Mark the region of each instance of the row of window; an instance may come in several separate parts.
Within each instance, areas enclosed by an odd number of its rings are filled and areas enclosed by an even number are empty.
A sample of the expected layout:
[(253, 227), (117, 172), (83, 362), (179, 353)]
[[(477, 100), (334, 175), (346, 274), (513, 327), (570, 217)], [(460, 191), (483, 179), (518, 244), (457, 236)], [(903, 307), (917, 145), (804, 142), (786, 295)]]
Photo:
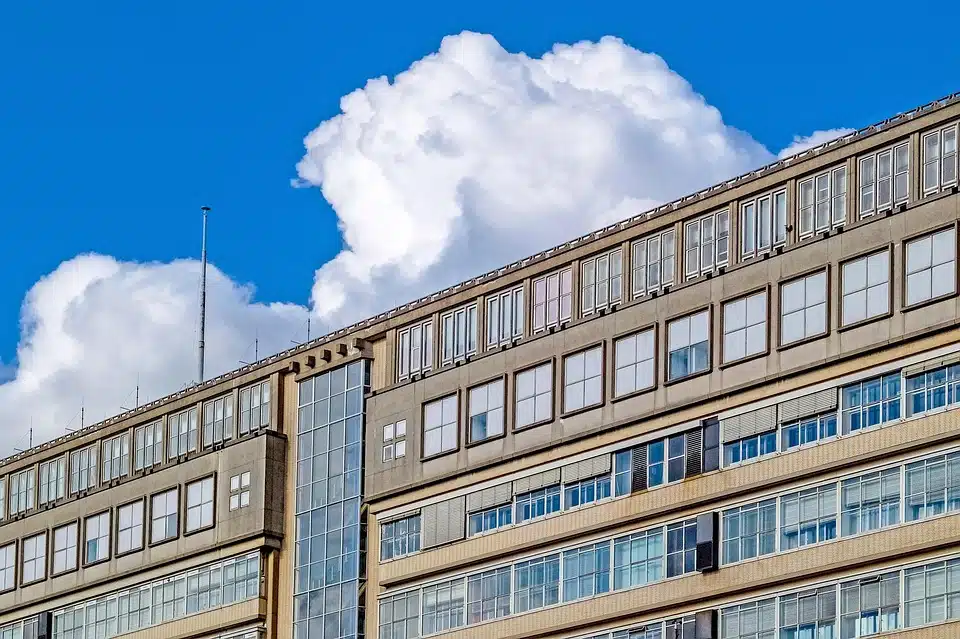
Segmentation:
[(235, 424), (232, 395), (220, 397), (203, 403), (199, 413), (203, 415), (202, 430), (198, 421), (198, 411), (196, 407), (168, 416), (166, 420), (166, 441), (163, 420), (134, 428), (132, 432), (132, 449), (130, 430), (0, 478), (0, 520), (21, 514), (93, 488), (167, 462), (173, 462), (181, 456), (257, 431), (268, 426), (270, 417), (270, 386), (268, 380), (239, 390), (240, 420)]

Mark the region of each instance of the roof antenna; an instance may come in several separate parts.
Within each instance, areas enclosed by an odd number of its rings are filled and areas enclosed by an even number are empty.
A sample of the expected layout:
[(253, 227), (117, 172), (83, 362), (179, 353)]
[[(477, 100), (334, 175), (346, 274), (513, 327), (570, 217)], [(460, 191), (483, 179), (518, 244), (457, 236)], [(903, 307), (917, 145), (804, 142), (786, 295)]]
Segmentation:
[(210, 207), (202, 206), (202, 242), (201, 261), (202, 265), (201, 276), (200, 322), (199, 333), (198, 356), (198, 383), (204, 382), (204, 349), (206, 302), (206, 282), (207, 260), (206, 238), (207, 234), (207, 217)]

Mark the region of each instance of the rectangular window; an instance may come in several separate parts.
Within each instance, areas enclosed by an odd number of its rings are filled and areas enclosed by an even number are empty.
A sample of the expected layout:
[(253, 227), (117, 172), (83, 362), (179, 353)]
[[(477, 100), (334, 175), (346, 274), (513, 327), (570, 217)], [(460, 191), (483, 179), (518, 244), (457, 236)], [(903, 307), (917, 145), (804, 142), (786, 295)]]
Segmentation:
[(532, 305), (533, 327), (534, 332), (538, 332), (552, 326), (556, 326), (571, 319), (572, 295), (572, 268), (566, 268), (559, 271), (543, 277), (538, 278), (533, 281), (533, 296)]
[(103, 441), (102, 446), (102, 481), (106, 483), (112, 480), (125, 476), (129, 473), (130, 452), (129, 447), (129, 433), (125, 433)]
[(24, 539), (22, 543), (21, 585), (25, 585), (46, 579), (46, 573), (47, 533), (43, 532)]
[(162, 422), (158, 422), (135, 428), (134, 439), (135, 452), (134, 467), (137, 471), (162, 463), (163, 459), (163, 437)]
[(600, 404), (603, 400), (603, 385), (602, 372), (603, 364), (602, 345), (567, 356), (563, 359), (564, 369), (563, 408), (564, 414)]
[(399, 331), (397, 339), (398, 348), (397, 363), (397, 378), (401, 381), (414, 374), (431, 370), (433, 361), (433, 323), (431, 319), (413, 326), (408, 327)]
[(187, 499), (186, 532), (192, 532), (214, 526), (214, 480), (211, 476), (203, 479), (187, 484), (186, 489)]
[(0, 548), (0, 592), (6, 592), (15, 589), (16, 543), (10, 543)]
[(846, 582), (840, 585), (840, 639), (852, 639), (895, 630), (900, 627), (900, 573), (897, 571), (878, 576)]
[(417, 514), (381, 525), (381, 560), (387, 560), (407, 555), (419, 551), (421, 542), (421, 515)]
[(511, 567), (504, 567), (487, 571), (469, 576), (467, 582), (467, 624), (473, 624), (510, 615), (511, 595)]
[(203, 447), (208, 448), (214, 444), (229, 440), (233, 435), (233, 399), (232, 394), (203, 403)]
[(615, 383), (614, 396), (621, 397), (636, 392), (652, 388), (655, 384), (655, 342), (654, 329), (650, 329), (615, 340)]
[[(776, 602), (774, 598), (732, 606), (721, 609), (720, 616), (721, 636), (725, 639), (776, 639)], [(791, 635), (782, 635), (786, 638)]]
[(873, 427), (899, 419), (901, 415), (901, 377), (899, 372), (850, 384), (841, 389), (842, 434), (849, 434), (864, 429)]
[(382, 451), (382, 461), (385, 462), (405, 457), (406, 447), (406, 420), (398, 420), (397, 422), (384, 425), (382, 430), (384, 443)]
[(800, 181), (798, 186), (799, 198), (799, 221), (798, 238), (803, 239), (812, 235), (816, 232), (828, 231), (844, 224), (846, 219), (847, 167), (841, 166)]
[(441, 364), (447, 364), (462, 360), (469, 355), (477, 353), (477, 324), (478, 320), (477, 303), (441, 315)]
[[(39, 471), (39, 504), (43, 505), (65, 497), (66, 485), (66, 457), (61, 457), (40, 464)], [(4, 513), (0, 511), (0, 519)]]
[(515, 383), (516, 403), (515, 428), (522, 428), (552, 420), (553, 414), (553, 362), (548, 362), (516, 374)]
[(837, 433), (836, 413), (831, 412), (781, 424), (781, 450), (786, 451), (818, 441), (835, 437)]
[(110, 555), (110, 512), (106, 511), (86, 518), (84, 524), (84, 564), (91, 564), (108, 559)]
[(564, 507), (568, 509), (577, 507), (602, 500), (611, 497), (611, 479), (609, 475), (604, 475), (595, 477), (564, 485)]
[(5, 477), (0, 477), (0, 519), (6, 518), (6, 493), (7, 485)]
[(666, 531), (666, 574), (668, 578), (678, 576), (696, 571), (697, 519), (691, 519), (683, 522), (668, 525)]
[(891, 208), (895, 205), (907, 201), (909, 197), (909, 143), (904, 143), (860, 158), (859, 164), (860, 218), (865, 217)]
[(517, 614), (549, 606), (559, 602), (560, 579), (560, 554), (554, 554), (549, 556), (531, 560), (515, 563), (515, 586), (514, 613)]
[(609, 541), (604, 541), (569, 550), (563, 552), (563, 601), (567, 602), (593, 596), (610, 591), (610, 570), (611, 562)]
[(464, 625), (465, 595), (465, 581), (462, 577), (449, 581), (424, 587), (423, 594), (421, 622), (423, 635), (447, 631)]
[(960, 402), (960, 365), (954, 364), (907, 377), (905, 381), (906, 391), (906, 408), (908, 417), (926, 412), (942, 409)]
[(627, 495), (632, 491), (632, 456), (633, 450), (618, 451), (614, 456), (614, 491), (616, 497)]
[(561, 511), (560, 486), (555, 485), (517, 495), (515, 500), (516, 518), (517, 524)]
[(458, 449), (458, 396), (455, 394), (426, 403), (423, 410), (423, 457), (430, 457)]
[(723, 363), (729, 363), (765, 352), (767, 348), (767, 291), (762, 291), (757, 293), (723, 304)]
[(854, 535), (891, 526), (900, 523), (900, 467), (879, 472), (869, 473), (843, 481), (841, 487), (842, 510), (841, 535), (845, 536)]
[(837, 536), (837, 490), (836, 485), (817, 487), (786, 495), (780, 498), (781, 518), (780, 530), (781, 534), (781, 551), (812, 545), (833, 539)]
[(781, 285), (781, 345), (786, 345), (827, 333), (827, 271), (821, 271)]
[(667, 328), (668, 332), (668, 379), (672, 381), (681, 379), (708, 370), (710, 366), (710, 322), (709, 309), (700, 312), (670, 321)]
[(613, 569), (614, 573), (614, 590), (622, 590), (660, 581), (663, 577), (663, 569), (665, 556), (663, 527), (637, 533), (614, 539)]
[(96, 485), (98, 471), (97, 454), (97, 445), (92, 445), (77, 451), (73, 451), (70, 455), (70, 471), (71, 475), (70, 487), (71, 495), (75, 494), (80, 491), (88, 489)]
[(151, 496), (151, 542), (156, 543), (178, 537), (178, 526), (179, 512), (179, 496), (177, 488)]
[(264, 381), (240, 390), (239, 397), (239, 411), (238, 436), (242, 436), (260, 429), (269, 427), (271, 418), (270, 381)]
[(776, 498), (723, 511), (722, 521), (723, 539), (722, 560), (725, 565), (774, 553), (776, 549)]
[(507, 291), (487, 297), (486, 318), (487, 327), (486, 336), (488, 349), (503, 344), (508, 344), (524, 335), (524, 312), (525, 312), (523, 287), (519, 286)]
[(844, 263), (842, 269), (842, 303), (841, 324), (846, 326), (885, 315), (890, 311), (890, 250), (885, 250), (880, 252)]
[(143, 512), (144, 504), (142, 499), (119, 507), (117, 511), (117, 547), (116, 551), (118, 555), (133, 551), (143, 549)]
[(956, 229), (952, 227), (942, 231), (906, 242), (905, 255), (905, 303), (909, 306), (951, 295), (956, 292)]
[(379, 636), (391, 639), (418, 639), (420, 635), (419, 628), (420, 604), (420, 594), (419, 590), (415, 590), (379, 600)]
[(622, 291), (623, 287), (622, 276), (622, 249), (616, 249), (607, 253), (581, 260), (581, 306), (582, 314), (586, 315), (607, 307), (622, 300)]
[(76, 569), (78, 557), (78, 526), (75, 522), (53, 529), (53, 561), (51, 574), (56, 575)]
[(229, 510), (232, 511), (249, 506), (250, 502), (250, 495), (251, 475), (250, 470), (230, 477), (230, 489)]
[(167, 453), (168, 459), (174, 459), (178, 457), (197, 450), (198, 436), (197, 409), (193, 408), (173, 415), (168, 418), (168, 440)]
[(673, 229), (649, 236), (633, 242), (632, 247), (632, 289), (633, 297), (637, 298), (673, 284), (676, 267), (676, 250), (675, 231)]
[(488, 532), (512, 524), (513, 505), (507, 504), (468, 514), (468, 536), (471, 536)]
[(9, 510), (11, 516), (22, 513), (34, 508), (34, 503), (36, 484), (36, 468), (31, 468), (10, 475), (10, 499)]
[(729, 212), (724, 210), (687, 223), (684, 228), (684, 259), (686, 279), (690, 279), (711, 271), (728, 263), (729, 242)]
[(924, 195), (935, 193), (947, 187), (957, 184), (957, 123), (924, 135), (922, 144), (923, 152), (923, 191)]
[(654, 487), (666, 483), (670, 483), (684, 479), (686, 463), (686, 434), (679, 434), (647, 444), (647, 487)]
[(780, 624), (782, 637), (830, 639), (835, 636), (837, 611), (837, 593), (835, 585), (822, 588), (780, 596)]
[(913, 627), (960, 618), (960, 558), (949, 561), (933, 563), (923, 566), (907, 569), (904, 575), (904, 627)]
[(777, 452), (777, 435), (775, 431), (767, 432), (724, 444), (724, 467), (728, 467)]
[(784, 244), (786, 240), (786, 190), (781, 190), (744, 202), (741, 206), (741, 251), (744, 258), (752, 257), (770, 251), (772, 247)]
[(502, 378), (470, 389), (468, 402), (469, 416), (469, 430), (471, 442), (479, 442), (502, 435), (504, 431), (504, 412), (505, 386)]
[(905, 509), (904, 518), (907, 522), (920, 520), (936, 516), (948, 512), (960, 511), (960, 452), (948, 455), (938, 456), (908, 464), (905, 471)]

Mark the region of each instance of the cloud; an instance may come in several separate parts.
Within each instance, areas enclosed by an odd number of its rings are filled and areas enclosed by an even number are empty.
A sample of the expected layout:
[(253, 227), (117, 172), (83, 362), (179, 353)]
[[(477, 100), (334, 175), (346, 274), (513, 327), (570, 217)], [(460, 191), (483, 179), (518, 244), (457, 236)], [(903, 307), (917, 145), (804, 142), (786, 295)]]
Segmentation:
[(846, 135), (855, 131), (855, 129), (843, 128), (835, 128), (837, 129), (819, 130), (814, 132), (808, 136), (795, 136), (791, 144), (779, 152), (778, 158), (781, 159), (794, 155), (806, 150), (820, 145)]

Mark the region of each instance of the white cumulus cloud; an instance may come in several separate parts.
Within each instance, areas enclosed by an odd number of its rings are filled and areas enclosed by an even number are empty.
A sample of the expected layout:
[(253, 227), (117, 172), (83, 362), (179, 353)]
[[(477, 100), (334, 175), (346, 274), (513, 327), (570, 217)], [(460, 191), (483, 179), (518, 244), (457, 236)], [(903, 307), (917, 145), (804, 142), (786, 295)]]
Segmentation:
[(855, 129), (845, 128), (834, 128), (836, 129), (818, 130), (807, 136), (794, 136), (792, 143), (778, 153), (778, 158), (782, 159), (828, 142), (846, 135), (855, 131)]

